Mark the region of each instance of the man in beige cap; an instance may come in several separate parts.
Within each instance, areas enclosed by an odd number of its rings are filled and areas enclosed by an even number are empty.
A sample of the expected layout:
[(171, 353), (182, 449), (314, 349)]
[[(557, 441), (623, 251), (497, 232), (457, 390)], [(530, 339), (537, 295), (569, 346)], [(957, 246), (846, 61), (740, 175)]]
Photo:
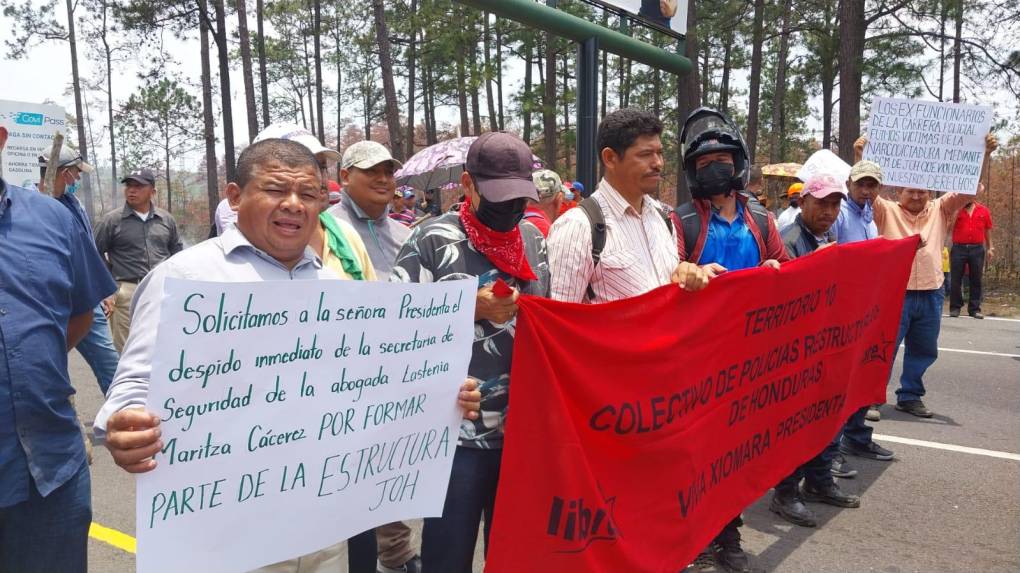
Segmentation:
[(390, 274), (398, 251), (410, 234), (410, 229), (389, 217), (390, 204), (394, 196), (396, 185), (394, 173), (401, 165), (382, 144), (371, 141), (362, 141), (349, 146), (344, 152), (340, 166), (340, 177), (343, 190), (340, 204), (331, 208), (329, 212), (338, 218), (351, 224), (362, 238), (377, 275), (384, 278)]
[[(848, 189), (848, 199), (841, 202), (840, 212), (834, 227), (839, 245), (877, 238), (879, 234), (874, 219), (873, 203), (879, 193), (883, 179), (881, 167), (876, 162), (860, 160), (852, 166), (846, 185)], [(842, 452), (835, 457), (831, 472), (837, 477), (853, 477), (858, 473), (846, 463), (844, 453), (849, 452), (859, 457), (889, 462), (895, 454), (872, 440), (873, 428), (865, 424), (865, 419), (876, 422), (881, 418), (877, 406), (862, 407), (847, 420), (842, 433), (841, 442)]]
[(533, 173), (532, 177), (538, 192), (538, 201), (530, 200), (524, 214), (524, 219), (534, 225), (542, 232), (543, 236), (548, 237), (550, 228), (560, 211), (564, 196), (563, 187), (560, 177), (555, 171), (544, 169)]

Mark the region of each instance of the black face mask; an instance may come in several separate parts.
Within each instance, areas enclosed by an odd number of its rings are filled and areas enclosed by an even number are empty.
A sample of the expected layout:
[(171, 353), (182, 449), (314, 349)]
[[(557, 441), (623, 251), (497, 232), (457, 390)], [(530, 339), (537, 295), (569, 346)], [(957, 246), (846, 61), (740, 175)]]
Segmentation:
[(527, 198), (519, 198), (507, 201), (497, 202), (489, 202), (484, 197), (480, 197), (480, 201), (475, 213), (480, 222), (487, 227), (498, 232), (507, 232), (514, 229), (523, 217), (527, 202)]
[(729, 194), (734, 188), (734, 165), (718, 161), (713, 161), (707, 165), (697, 169), (695, 178), (698, 184), (698, 188), (692, 192), (693, 196), (697, 198), (707, 198), (716, 195)]

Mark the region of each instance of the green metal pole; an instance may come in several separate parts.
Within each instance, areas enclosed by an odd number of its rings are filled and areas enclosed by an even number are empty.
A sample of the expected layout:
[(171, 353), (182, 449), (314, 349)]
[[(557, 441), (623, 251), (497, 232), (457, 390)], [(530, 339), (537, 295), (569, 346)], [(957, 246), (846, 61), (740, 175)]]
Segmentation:
[(680, 75), (690, 73), (692, 65), (689, 59), (643, 42), (562, 11), (531, 0), (456, 0), (460, 3), (481, 11), (490, 12), (499, 16), (515, 20), (529, 26), (581, 43), (591, 38), (597, 38), (601, 49), (668, 72)]

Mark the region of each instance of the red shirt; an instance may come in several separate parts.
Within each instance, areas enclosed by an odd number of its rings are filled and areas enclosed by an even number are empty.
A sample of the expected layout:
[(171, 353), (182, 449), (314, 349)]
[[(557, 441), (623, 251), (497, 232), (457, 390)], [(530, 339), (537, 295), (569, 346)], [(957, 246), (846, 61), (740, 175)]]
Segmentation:
[(993, 225), (990, 211), (982, 204), (975, 202), (973, 213), (969, 214), (966, 208), (961, 208), (957, 216), (953, 230), (952, 238), (953, 244), (986, 244), (986, 231), (992, 229)]
[(551, 223), (548, 218), (547, 215), (536, 206), (532, 205), (526, 208), (524, 216), (524, 219), (536, 226), (544, 237), (548, 237), (549, 232), (551, 227)]

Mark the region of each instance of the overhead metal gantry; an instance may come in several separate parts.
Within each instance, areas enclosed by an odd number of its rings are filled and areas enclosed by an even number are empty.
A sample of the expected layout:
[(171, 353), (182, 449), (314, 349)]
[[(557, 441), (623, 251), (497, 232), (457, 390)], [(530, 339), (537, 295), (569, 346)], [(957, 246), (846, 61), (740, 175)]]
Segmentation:
[[(691, 60), (677, 53), (671, 52), (557, 9), (553, 0), (546, 5), (530, 0), (455, 0), (460, 3), (484, 12), (488, 12), (573, 41), (578, 44), (577, 71), (577, 134), (576, 157), (577, 178), (589, 194), (594, 188), (597, 176), (597, 153), (595, 139), (597, 125), (598, 79), (598, 53), (600, 49), (679, 76), (690, 73), (692, 66)], [(683, 52), (682, 44), (677, 51)]]

